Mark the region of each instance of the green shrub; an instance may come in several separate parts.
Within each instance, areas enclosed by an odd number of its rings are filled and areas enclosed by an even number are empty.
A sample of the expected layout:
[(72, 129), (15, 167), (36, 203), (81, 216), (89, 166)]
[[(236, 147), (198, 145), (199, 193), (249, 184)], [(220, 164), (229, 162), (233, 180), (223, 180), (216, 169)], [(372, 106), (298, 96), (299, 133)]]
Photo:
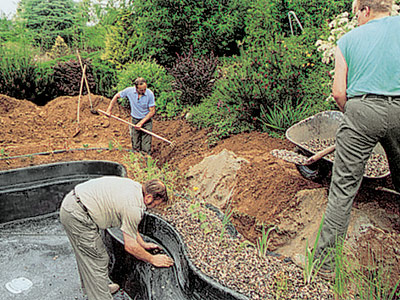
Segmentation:
[(17, 45), (12, 45), (12, 47), (0, 47), (0, 93), (19, 99), (27, 99), (39, 104), (44, 104), (49, 94), (49, 88), (52, 83), (51, 68), (49, 68), (39, 64), (36, 60), (35, 53), (31, 49), (21, 48)]
[(207, 95), (212, 91), (214, 84), (218, 59), (214, 57), (213, 53), (209, 56), (202, 56), (198, 58), (194, 56), (193, 48), (191, 47), (189, 52), (181, 56), (179, 55), (173, 67), (168, 71), (175, 79), (175, 87), (182, 92), (180, 99), (181, 105), (194, 105), (199, 103), (201, 99)]
[(88, 58), (91, 59), (92, 64), (92, 68), (94, 79), (96, 84), (95, 88), (92, 92), (96, 94), (106, 96), (104, 97), (112, 98), (117, 91), (116, 84), (117, 86), (117, 71), (114, 65), (108, 61), (101, 59), (100, 51), (89, 54)]
[(155, 58), (161, 65), (171, 67), (177, 54), (187, 53), (192, 45), (198, 54), (207, 54), (213, 52), (218, 56), (237, 54), (238, 50), (237, 41), (244, 38), (244, 19), (247, 12), (249, 0), (213, 0), (199, 1), (177, 0), (152, 0), (146, 1), (134, 0), (129, 2), (129, 7), (125, 8), (123, 13), (116, 18), (114, 25), (110, 27), (106, 40), (106, 52), (104, 58), (123, 65), (134, 60), (146, 59), (150, 57)]
[(216, 82), (214, 92), (204, 99), (202, 103), (197, 106), (191, 108), (188, 121), (194, 125), (201, 128), (210, 128), (209, 138), (209, 143), (213, 144), (217, 141), (233, 134), (255, 129), (255, 120), (248, 117), (252, 112), (254, 108), (253, 101), (249, 100), (257, 96), (258, 87), (254, 85), (248, 75), (248, 62), (239, 58), (237, 61), (234, 60), (223, 67), (220, 71), (222, 77)]
[(221, 70), (221, 77), (216, 83), (213, 93), (208, 97), (197, 107), (191, 109), (191, 122), (200, 127), (208, 127), (212, 129), (210, 135), (214, 140), (223, 138), (231, 134), (255, 129), (265, 131), (277, 130), (282, 132), (295, 123), (313, 114), (331, 107), (325, 100), (330, 92), (331, 77), (327, 66), (320, 64), (320, 54), (316, 50), (316, 46), (310, 46), (309, 38), (316, 33), (312, 31), (299, 36), (284, 37), (280, 35), (274, 35), (271, 39), (263, 41), (253, 41), (249, 48), (239, 57)]
[[(148, 58), (151, 54), (146, 55), (143, 53), (139, 53), (137, 49), (137, 38), (138, 40), (137, 31), (137, 17), (135, 13), (125, 9), (120, 9), (115, 16), (115, 23), (107, 27), (107, 33), (105, 37), (105, 51), (101, 59), (107, 60), (121, 70), (126, 64), (132, 63), (135, 59), (139, 60), (145, 57)], [(142, 37), (148, 40), (154, 38), (153, 33), (150, 36)]]
[[(302, 0), (298, 1), (280, 0), (261, 0), (251, 2), (251, 6), (246, 18), (246, 43), (250, 43), (256, 40), (267, 40), (276, 34), (280, 34), (286, 36), (292, 36), (289, 17), (289, 12), (294, 12), (304, 29), (311, 29), (315, 28), (323, 30), (327, 27), (328, 23), (338, 14), (351, 8), (351, 1), (341, 0), (330, 0), (326, 1), (318, 0)], [(298, 35), (302, 32), (293, 15), (291, 14), (291, 19), (293, 30), (293, 34)]]
[[(145, 78), (148, 84), (148, 88), (152, 90), (155, 96), (157, 113), (169, 117), (176, 116), (182, 108), (179, 100), (180, 93), (172, 89), (173, 81), (173, 77), (167, 74), (166, 69), (153, 61), (148, 60), (146, 61), (138, 61), (128, 65), (125, 70), (119, 72), (118, 79), (117, 90), (120, 91), (128, 87), (133, 85), (134, 80), (139, 77)], [(121, 102), (124, 106), (128, 106), (129, 102), (125, 99), (122, 99)]]

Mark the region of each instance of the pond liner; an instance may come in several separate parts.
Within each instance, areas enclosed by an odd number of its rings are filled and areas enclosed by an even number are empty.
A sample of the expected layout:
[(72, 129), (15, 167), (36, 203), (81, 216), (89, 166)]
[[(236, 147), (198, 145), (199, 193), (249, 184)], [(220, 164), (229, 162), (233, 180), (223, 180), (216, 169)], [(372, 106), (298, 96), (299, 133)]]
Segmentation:
[[(211, 278), (205, 275), (189, 260), (184, 242), (177, 231), (168, 223), (160, 217), (146, 212), (144, 217), (139, 226), (139, 231), (143, 234), (144, 239), (157, 243), (164, 249), (165, 253), (173, 258), (175, 263), (172, 268), (155, 268), (150, 264), (138, 260), (124, 250), (122, 232), (118, 229), (110, 229), (102, 232), (103, 238), (110, 256), (110, 278), (120, 284), (126, 294), (136, 300), (143, 299), (177, 300), (182, 299), (208, 299), (212, 300), (233, 299), (244, 300), (249, 298), (243, 295), (223, 286)], [(57, 212), (65, 195), (76, 185), (90, 179), (108, 175), (127, 177), (126, 169), (120, 164), (106, 161), (70, 161), (16, 169), (4, 171), (0, 171), (0, 225), (15, 221), (19, 221)]]
[(9, 170), (0, 172), (0, 223), (8, 222), (19, 219), (33, 217), (57, 211), (58, 210), (65, 195), (76, 185), (87, 180), (107, 175), (113, 175), (125, 177), (127, 173), (125, 168), (120, 164), (114, 162), (104, 161), (71, 161), (65, 162), (48, 164)]
[(119, 283), (129, 296), (135, 299), (150, 300), (162, 299), (165, 300), (185, 300), (189, 299), (220, 300), (230, 299), (235, 300), (242, 300), (249, 299), (244, 295), (221, 285), (213, 279), (203, 274), (190, 260), (187, 253), (186, 247), (179, 233), (167, 222), (160, 217), (156, 215), (146, 212), (141, 223), (139, 225), (139, 231), (143, 236), (144, 240), (150, 241), (160, 245), (163, 249), (163, 252), (173, 258), (174, 262), (174, 266), (169, 268), (155, 268), (151, 264), (140, 261), (125, 251), (121, 229), (113, 228), (105, 231), (103, 239), (104, 240), (110, 256), (110, 278), (114, 281)]

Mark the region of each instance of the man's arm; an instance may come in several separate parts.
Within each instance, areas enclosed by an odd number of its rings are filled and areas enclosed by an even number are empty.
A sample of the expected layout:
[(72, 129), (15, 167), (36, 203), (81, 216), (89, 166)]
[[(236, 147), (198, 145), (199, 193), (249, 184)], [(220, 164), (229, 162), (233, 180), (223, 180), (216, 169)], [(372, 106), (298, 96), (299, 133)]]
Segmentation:
[(155, 106), (151, 106), (150, 108), (149, 106), (149, 112), (142, 120), (137, 123), (135, 127), (141, 128), (143, 125), (144, 124), (149, 120), (155, 115)]
[(332, 94), (340, 110), (344, 112), (344, 107), (347, 101), (346, 88), (347, 90), (347, 77), (348, 67), (343, 55), (339, 47), (336, 47), (335, 58), (335, 72), (333, 85), (332, 90)]
[(120, 94), (119, 92), (115, 94), (108, 107), (106, 111), (107, 115), (110, 115), (113, 107), (116, 102), (117, 102), (118, 98), (120, 98)]
[(148, 243), (144, 242), (143, 238), (142, 237), (138, 231), (136, 237), (136, 239), (140, 246), (141, 245), (144, 249), (148, 250), (153, 249), (158, 249), (161, 248), (157, 245), (153, 243)]
[(157, 255), (152, 255), (148, 252), (138, 243), (137, 239), (134, 238), (127, 234), (123, 232), (124, 242), (126, 251), (134, 256), (138, 259), (152, 264), (157, 267), (168, 267), (172, 266), (174, 262), (171, 258), (166, 255), (159, 254)]

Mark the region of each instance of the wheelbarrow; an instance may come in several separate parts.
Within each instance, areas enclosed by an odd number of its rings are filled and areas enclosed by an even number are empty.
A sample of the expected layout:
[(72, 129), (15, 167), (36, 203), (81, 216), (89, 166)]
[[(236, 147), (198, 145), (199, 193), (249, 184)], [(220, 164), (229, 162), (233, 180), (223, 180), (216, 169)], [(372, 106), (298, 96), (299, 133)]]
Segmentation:
[[(294, 151), (309, 158), (317, 153), (307, 146), (312, 140), (332, 140), (334, 142), (338, 127), (343, 117), (343, 113), (338, 111), (325, 111), (303, 120), (292, 126), (286, 131), (286, 138), (296, 146)], [(297, 169), (304, 178), (315, 181), (320, 181), (327, 177), (332, 168), (333, 162), (333, 155), (321, 157), (321, 159), (309, 165), (299, 164), (295, 164)], [(384, 178), (390, 174), (388, 167), (387, 168), (387, 172), (385, 167), (383, 172), (372, 176), (364, 172), (364, 178)], [(387, 162), (386, 154), (382, 146), (378, 143), (374, 149), (372, 154), (382, 155), (383, 159)]]

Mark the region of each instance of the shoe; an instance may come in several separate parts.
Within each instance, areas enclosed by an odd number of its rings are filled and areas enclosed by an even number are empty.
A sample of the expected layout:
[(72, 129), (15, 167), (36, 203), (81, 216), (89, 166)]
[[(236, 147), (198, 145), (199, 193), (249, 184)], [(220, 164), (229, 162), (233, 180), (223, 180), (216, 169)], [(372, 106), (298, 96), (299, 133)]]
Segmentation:
[(120, 286), (118, 284), (114, 283), (110, 284), (108, 286), (111, 293), (112, 294), (116, 293), (120, 288)]
[[(330, 270), (321, 268), (318, 271), (318, 275), (322, 278), (328, 281), (333, 281), (335, 278), (335, 271)], [(295, 254), (291, 259), (292, 261), (295, 265), (303, 270), (304, 270), (305, 266), (305, 256), (300, 254)]]

